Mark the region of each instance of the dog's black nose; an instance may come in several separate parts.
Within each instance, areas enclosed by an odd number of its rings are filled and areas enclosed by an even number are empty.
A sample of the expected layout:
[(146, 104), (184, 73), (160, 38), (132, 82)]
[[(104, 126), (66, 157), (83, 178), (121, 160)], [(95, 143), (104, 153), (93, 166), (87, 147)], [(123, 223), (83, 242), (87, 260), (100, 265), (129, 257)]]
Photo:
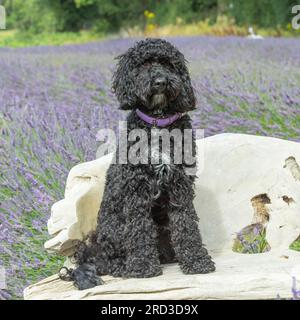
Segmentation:
[(167, 83), (167, 79), (164, 77), (160, 77), (156, 79), (155, 79), (154, 83), (154, 87), (157, 89), (161, 89), (160, 90), (165, 88)]

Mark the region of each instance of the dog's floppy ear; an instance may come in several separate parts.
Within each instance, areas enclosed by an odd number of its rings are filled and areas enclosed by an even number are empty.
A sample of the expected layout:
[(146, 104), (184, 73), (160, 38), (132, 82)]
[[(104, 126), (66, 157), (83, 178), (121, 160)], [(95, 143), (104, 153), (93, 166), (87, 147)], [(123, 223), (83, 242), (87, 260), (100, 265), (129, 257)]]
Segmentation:
[(131, 52), (130, 50), (124, 54), (117, 57), (118, 61), (117, 68), (113, 76), (112, 90), (115, 94), (120, 104), (120, 109), (124, 110), (128, 110), (133, 108), (135, 99), (135, 88), (134, 81), (132, 75), (132, 69), (130, 56)]
[(185, 109), (189, 111), (192, 110), (194, 110), (196, 107), (196, 99), (193, 87), (191, 83), (189, 72), (185, 64), (184, 63), (184, 67), (182, 71), (182, 79), (185, 90), (185, 96), (186, 104)]
[(180, 56), (179, 62), (177, 62), (176, 67), (178, 74), (180, 74), (181, 79), (183, 84), (184, 90), (182, 90), (178, 97), (177, 101), (179, 109), (180, 109), (184, 112), (187, 111), (191, 111), (195, 109), (196, 107), (196, 99), (193, 87), (191, 83), (191, 81), (188, 69), (186, 65), (186, 61), (183, 55), (181, 53)]

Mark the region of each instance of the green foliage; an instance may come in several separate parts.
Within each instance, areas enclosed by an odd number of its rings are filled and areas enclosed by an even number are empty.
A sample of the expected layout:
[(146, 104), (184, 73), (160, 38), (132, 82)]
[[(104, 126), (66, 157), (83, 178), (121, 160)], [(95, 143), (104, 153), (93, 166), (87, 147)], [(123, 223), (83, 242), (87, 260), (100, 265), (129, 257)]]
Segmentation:
[(282, 27), (286, 28), (292, 19), (291, 8), (298, 0), (253, 0), (249, 1), (239, 0), (161, 0), (157, 1), (151, 0), (25, 0), (2, 0), (8, 14), (8, 28), (12, 28), (33, 33), (52, 32), (74, 32), (84, 29), (91, 29), (108, 32), (117, 31), (122, 28), (136, 27), (145, 28), (147, 22), (144, 15), (145, 9), (155, 13), (155, 19), (153, 23), (161, 26), (169, 24), (174, 24), (180, 21), (184, 23), (193, 23), (207, 19), (212, 23), (216, 22), (218, 16), (230, 16), (240, 25), (246, 26), (253, 25), (266, 28)]
[(266, 28), (271, 27), (285, 26), (291, 21), (292, 17), (291, 10), (292, 6), (296, 5), (298, 1), (294, 0), (253, 0), (249, 1), (241, 0), (228, 0), (228, 13), (232, 15), (237, 23), (241, 25), (255, 25)]
[(55, 30), (55, 22), (56, 18), (54, 12), (48, 11), (41, 1), (37, 0), (28, 0), (25, 2), (21, 0), (7, 0), (3, 2), (8, 15), (7, 22), (7, 28), (15, 28), (23, 31), (28, 30), (32, 32), (37, 32), (40, 30), (44, 30), (51, 31)]
[(92, 21), (97, 18), (97, 8), (95, 4), (85, 5), (78, 5), (77, 0), (25, 0), (27, 1), (19, 0), (5, 0), (4, 5), (7, 11), (8, 17), (8, 28), (16, 28), (22, 31), (29, 31), (33, 33), (52, 32), (59, 31), (57, 32), (65, 31), (69, 32), (76, 31), (89, 27), (89, 21)]
[(178, 0), (165, 0), (161, 1), (159, 5), (153, 5), (150, 9), (156, 13), (157, 17), (157, 22), (162, 25), (167, 24), (174, 24), (179, 17), (184, 23), (189, 23), (197, 21), (202, 20), (209, 17), (214, 22), (217, 16), (218, 0), (184, 0), (186, 1)]

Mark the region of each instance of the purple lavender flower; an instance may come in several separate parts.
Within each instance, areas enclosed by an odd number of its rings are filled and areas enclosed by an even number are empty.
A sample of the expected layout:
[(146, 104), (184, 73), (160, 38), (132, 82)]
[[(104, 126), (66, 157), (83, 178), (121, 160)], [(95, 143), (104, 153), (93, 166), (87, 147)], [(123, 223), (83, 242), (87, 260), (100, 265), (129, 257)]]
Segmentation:
[[(118, 39), (89, 44), (54, 47), (41, 47), (17, 49), (0, 48), (0, 240), (0, 259), (8, 270), (8, 291), (0, 291), (0, 298), (22, 297), (22, 291), (25, 286), (57, 271), (62, 260), (44, 253), (43, 243), (47, 238), (46, 222), (49, 217), (51, 204), (63, 197), (66, 178), (69, 171), (77, 163), (94, 159), (98, 145), (96, 134), (100, 128), (117, 129), (119, 120), (123, 120), (127, 114), (118, 110), (118, 104), (110, 89), (110, 83), (115, 64), (114, 58), (132, 45), (135, 39)], [(198, 109), (191, 114), (196, 128), (205, 128), (205, 136), (226, 132), (236, 132), (271, 136), (300, 141), (300, 79), (300, 47), (298, 39), (267, 39), (254, 45), (245, 39), (234, 37), (221, 38), (205, 37), (179, 37), (170, 39), (185, 55), (188, 60), (198, 101)], [(249, 250), (256, 250), (257, 243), (249, 244), (241, 233), (240, 238)], [(38, 270), (41, 263), (46, 266)]]
[(296, 277), (293, 277), (292, 280), (292, 292), (293, 298), (291, 299), (296, 300), (300, 300), (300, 290), (297, 290), (297, 288)]

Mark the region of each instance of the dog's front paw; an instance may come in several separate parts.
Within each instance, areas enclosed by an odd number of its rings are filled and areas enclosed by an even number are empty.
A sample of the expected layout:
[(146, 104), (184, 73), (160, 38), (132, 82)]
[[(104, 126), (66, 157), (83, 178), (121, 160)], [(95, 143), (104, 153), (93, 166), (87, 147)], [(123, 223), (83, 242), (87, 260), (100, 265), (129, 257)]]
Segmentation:
[(127, 262), (126, 277), (141, 278), (148, 278), (158, 276), (162, 274), (162, 270), (160, 266), (160, 264), (155, 265), (144, 259), (134, 259), (128, 263)]
[(186, 264), (186, 263), (181, 264), (181, 268), (184, 274), (204, 274), (213, 272), (216, 268), (215, 267), (215, 263), (214, 263), (209, 255), (207, 255), (199, 260), (192, 262), (194, 263), (190, 263)]

